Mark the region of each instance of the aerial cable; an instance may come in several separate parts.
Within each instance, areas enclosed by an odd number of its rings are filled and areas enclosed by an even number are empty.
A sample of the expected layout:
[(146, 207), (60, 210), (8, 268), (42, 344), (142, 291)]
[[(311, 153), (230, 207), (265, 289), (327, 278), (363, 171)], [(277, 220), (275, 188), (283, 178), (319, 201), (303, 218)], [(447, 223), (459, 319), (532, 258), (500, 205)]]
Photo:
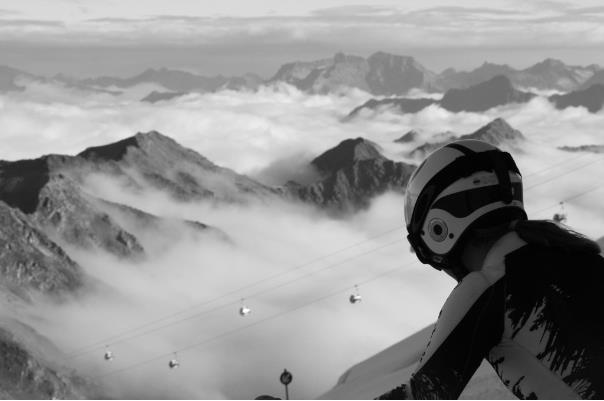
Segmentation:
[[(281, 317), (327, 299), (334, 297), (350, 290), (350, 285), (337, 290), (305, 303), (289, 309), (277, 313), (265, 318), (253, 322), (246, 325), (203, 340), (183, 347), (174, 352), (183, 353), (195, 348), (198, 348), (221, 339), (238, 333), (271, 320)], [(122, 368), (114, 370), (102, 375), (96, 376), (98, 378), (103, 378), (114, 375), (118, 373), (133, 369), (168, 357), (174, 353), (172, 352), (159, 355), (143, 361), (138, 362)], [(418, 261), (413, 260), (401, 266), (397, 266), (370, 278), (360, 282), (359, 284), (366, 284), (376, 280), (400, 270), (400, 269)]]
[[(71, 359), (91, 352), (109, 340), (120, 340), (116, 342), (122, 342), (139, 337), (184, 321), (190, 320), (204, 314), (232, 305), (233, 303), (197, 313), (193, 315), (153, 329), (122, 339), (123, 336), (143, 329), (158, 323), (172, 319), (176, 316), (183, 314), (192, 310), (212, 303), (233, 294), (258, 285), (270, 280), (286, 275), (316, 262), (371, 241), (378, 238), (403, 228), (405, 226), (399, 226), (359, 242), (355, 243), (292, 268), (275, 274), (231, 291), (214, 298), (192, 306), (188, 308), (147, 323), (104, 339), (90, 345), (79, 348), (67, 355), (66, 359)], [(542, 185), (560, 177), (566, 175), (603, 160), (603, 159), (597, 159), (561, 174), (553, 178), (528, 187), (527, 190)], [(313, 274), (324, 269), (320, 269), (307, 274), (270, 289), (258, 292), (252, 296), (265, 293), (273, 289), (280, 288), (284, 286)], [(325, 269), (330, 268), (365, 254), (366, 253), (362, 253), (351, 258), (346, 259), (342, 262), (328, 266)], [(540, 171), (541, 172), (560, 166), (556, 165)], [(388, 247), (399, 240), (387, 245)], [(574, 157), (570, 159), (575, 159), (578, 157)]]
[[(255, 297), (286, 286), (294, 283), (320, 272), (331, 269), (338, 266), (343, 265), (350, 261), (355, 259), (402, 242), (404, 238), (398, 238), (397, 240), (384, 244), (335, 263), (311, 271), (303, 275), (268, 288), (256, 292), (248, 296), (247, 298)], [(114, 344), (122, 343), (132, 339), (141, 337), (146, 335), (172, 326), (183, 322), (199, 318), (210, 313), (239, 303), (241, 301), (236, 301), (221, 305), (214, 308), (198, 312), (194, 314), (174, 321), (161, 326), (156, 327), (128, 337), (120, 336), (125, 338), (118, 338), (111, 343)], [(100, 347), (96, 346), (84, 351), (72, 353), (66, 356), (66, 359), (73, 359), (91, 353)], [(245, 314), (249, 314), (250, 310)]]

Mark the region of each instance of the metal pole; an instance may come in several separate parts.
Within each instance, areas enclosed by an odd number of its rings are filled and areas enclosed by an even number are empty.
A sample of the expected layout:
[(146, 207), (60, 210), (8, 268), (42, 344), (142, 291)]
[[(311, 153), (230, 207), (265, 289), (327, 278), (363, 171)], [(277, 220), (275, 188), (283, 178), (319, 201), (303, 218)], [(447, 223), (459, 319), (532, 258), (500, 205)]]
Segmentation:
[(284, 370), (280, 377), (280, 382), (285, 386), (285, 390), (286, 400), (289, 400), (289, 396), (288, 385), (292, 382), (293, 378), (292, 374), (285, 369)]

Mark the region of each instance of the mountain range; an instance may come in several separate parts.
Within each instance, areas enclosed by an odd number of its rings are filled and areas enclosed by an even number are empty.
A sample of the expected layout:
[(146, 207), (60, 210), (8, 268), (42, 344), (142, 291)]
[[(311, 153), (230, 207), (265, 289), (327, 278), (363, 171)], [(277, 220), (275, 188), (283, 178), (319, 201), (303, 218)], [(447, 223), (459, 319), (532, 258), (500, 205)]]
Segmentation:
[(404, 154), (408, 157), (418, 159), (422, 159), (435, 150), (453, 141), (460, 140), (479, 140), (484, 141), (494, 146), (514, 149), (520, 152), (521, 144), (525, 139), (524, 135), (519, 131), (510, 126), (503, 118), (497, 118), (473, 132), (465, 135), (457, 136), (449, 132), (436, 136), (441, 138), (445, 137), (446, 139), (433, 142), (427, 142), (414, 148), (409, 152)]
[[(203, 156), (154, 130), (107, 144), (87, 148), (76, 155), (46, 155), (35, 159), (0, 162), (0, 258), (4, 261), (0, 271), (0, 302), (6, 311), (39, 301), (60, 303), (95, 289), (98, 285), (68, 253), (73, 249), (91, 249), (136, 261), (150, 256), (144, 240), (137, 235), (141, 230), (152, 232), (155, 237), (163, 236), (162, 226), (168, 219), (104, 197), (93, 185), (95, 177), (108, 177), (126, 190), (144, 195), (151, 191), (160, 191), (182, 202), (202, 200), (218, 204), (284, 201), (297, 202), (337, 216), (346, 215), (365, 209), (375, 197), (388, 191), (402, 193), (412, 172), (417, 166), (387, 159), (377, 144), (366, 138), (346, 139), (312, 159), (308, 166), (317, 172), (315, 179), (302, 183), (286, 180), (281, 186), (272, 187), (213, 163)], [(64, 357), (44, 336), (17, 319), (0, 320), (0, 394), (4, 398), (104, 397), (93, 384), (63, 364)], [(512, 146), (522, 139), (522, 135), (499, 118), (466, 137), (486, 140), (501, 146)], [(181, 225), (202, 235), (212, 235), (222, 241), (229, 241), (229, 232), (197, 221), (176, 221)], [(416, 135), (407, 145), (419, 141)]]
[[(400, 98), (394, 97), (379, 99), (371, 99), (351, 111), (345, 119), (346, 120), (353, 118), (366, 110), (378, 111), (382, 109), (388, 109), (403, 113), (416, 113), (432, 105), (436, 105), (450, 112), (483, 112), (495, 107), (511, 104), (525, 103), (537, 96), (536, 94), (519, 90), (515, 88), (510, 79), (503, 75), (498, 75), (490, 79), (464, 89), (450, 89), (446, 91), (442, 99), (438, 100), (431, 98)], [(557, 108), (562, 109), (569, 107), (585, 107), (589, 112), (596, 113), (604, 107), (604, 84), (594, 84), (586, 89), (582, 89), (563, 94), (555, 94), (546, 98)]]
[(227, 77), (221, 75), (205, 76), (191, 72), (166, 68), (148, 69), (132, 77), (124, 78), (105, 76), (94, 78), (77, 79), (60, 74), (50, 77), (42, 77), (12, 68), (0, 66), (0, 91), (20, 90), (22, 86), (17, 83), (19, 76), (29, 79), (59, 82), (67, 86), (118, 94), (126, 88), (145, 83), (153, 83), (165, 88), (165, 93), (211, 92), (223, 89), (242, 90), (255, 90), (261, 85), (288, 83), (303, 91), (315, 93), (326, 93), (339, 90), (343, 87), (358, 88), (376, 96), (400, 96), (415, 88), (430, 92), (444, 92), (451, 89), (464, 89), (489, 80), (497, 76), (506, 76), (516, 88), (532, 88), (542, 90), (570, 91), (587, 88), (595, 83), (604, 83), (604, 71), (598, 65), (580, 66), (568, 65), (559, 60), (547, 59), (525, 69), (517, 70), (505, 64), (485, 63), (472, 71), (457, 71), (449, 67), (440, 73), (432, 72), (410, 56), (392, 54), (379, 51), (366, 58), (337, 52), (333, 57), (318, 60), (289, 62), (281, 66), (273, 76), (266, 80), (257, 75), (249, 73), (241, 76)]

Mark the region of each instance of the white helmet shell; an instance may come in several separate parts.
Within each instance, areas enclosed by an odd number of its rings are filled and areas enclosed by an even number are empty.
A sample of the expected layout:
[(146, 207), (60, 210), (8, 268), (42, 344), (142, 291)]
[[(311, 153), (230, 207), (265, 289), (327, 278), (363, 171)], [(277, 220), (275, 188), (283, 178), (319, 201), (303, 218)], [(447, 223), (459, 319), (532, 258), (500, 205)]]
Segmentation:
[(474, 140), (463, 140), (453, 142), (440, 148), (428, 156), (412, 175), (408, 183), (405, 196), (405, 220), (411, 245), (422, 262), (430, 264), (439, 269), (447, 266), (449, 256), (466, 230), (480, 218), (494, 211), (504, 208), (517, 208), (524, 212), (522, 196), (522, 178), (511, 156), (486, 142)]

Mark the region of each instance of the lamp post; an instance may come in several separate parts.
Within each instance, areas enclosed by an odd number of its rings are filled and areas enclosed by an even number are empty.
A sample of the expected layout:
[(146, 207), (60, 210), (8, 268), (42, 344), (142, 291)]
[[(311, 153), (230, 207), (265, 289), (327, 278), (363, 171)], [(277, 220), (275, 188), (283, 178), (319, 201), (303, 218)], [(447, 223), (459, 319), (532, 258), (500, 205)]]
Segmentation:
[(285, 368), (284, 370), (280, 376), (280, 382), (285, 386), (285, 390), (286, 400), (289, 400), (289, 397), (288, 386), (291, 382), (293, 378), (292, 374), (288, 371)]

